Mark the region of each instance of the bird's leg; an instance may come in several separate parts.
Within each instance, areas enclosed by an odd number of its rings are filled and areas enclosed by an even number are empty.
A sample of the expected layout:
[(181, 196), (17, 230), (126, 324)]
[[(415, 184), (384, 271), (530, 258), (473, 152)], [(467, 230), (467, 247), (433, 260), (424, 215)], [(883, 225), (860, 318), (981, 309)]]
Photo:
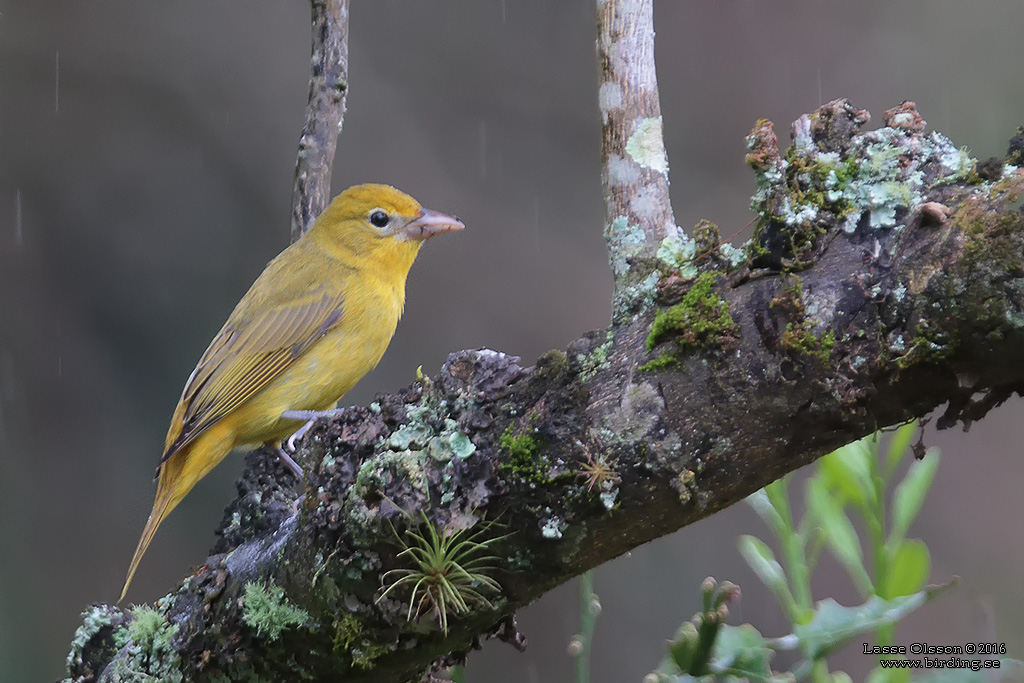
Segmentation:
[(289, 410), (282, 413), (281, 417), (287, 419), (293, 419), (306, 420), (305, 424), (289, 437), (287, 441), (288, 449), (294, 453), (296, 449), (295, 443), (304, 436), (306, 432), (310, 429), (317, 419), (322, 417), (331, 418), (336, 417), (344, 413), (345, 409), (334, 409), (325, 411), (303, 410)]
[(294, 474), (298, 481), (303, 482), (305, 481), (304, 471), (302, 469), (278, 443), (275, 448), (276, 453), (283, 465), (289, 469)]

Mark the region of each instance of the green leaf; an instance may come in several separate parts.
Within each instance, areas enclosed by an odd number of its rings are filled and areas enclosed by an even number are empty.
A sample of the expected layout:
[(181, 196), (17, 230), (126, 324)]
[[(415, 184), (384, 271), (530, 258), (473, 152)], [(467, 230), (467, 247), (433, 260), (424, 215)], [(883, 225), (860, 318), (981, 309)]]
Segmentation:
[(880, 593), (882, 597), (891, 598), (913, 594), (921, 590), (926, 584), (930, 571), (930, 555), (927, 545), (919, 539), (910, 539), (901, 543), (898, 550), (888, 563), (888, 574), (882, 583)]
[[(824, 599), (818, 603), (815, 617), (807, 624), (797, 625), (794, 631), (800, 642), (800, 649), (808, 659), (821, 659), (854, 637), (898, 620), (903, 614), (900, 608), (912, 602), (912, 598), (904, 598), (895, 605), (873, 595), (865, 604), (855, 607), (844, 607), (831, 598)], [(913, 609), (924, 603), (923, 599), (913, 601)], [(880, 615), (891, 614), (895, 615), (887, 619), (880, 618)], [(907, 609), (904, 613), (909, 613), (912, 609)]]
[(844, 607), (830, 598), (818, 602), (815, 616), (809, 623), (796, 626), (794, 632), (800, 642), (800, 649), (809, 659), (817, 659), (825, 656), (846, 642), (865, 633), (897, 622), (953, 584), (953, 582), (942, 586), (933, 587), (917, 593), (888, 600), (873, 596), (860, 606)]
[(745, 624), (738, 627), (723, 625), (716, 640), (713, 657), (708, 666), (710, 672), (717, 674), (725, 674), (742, 677), (751, 681), (771, 681), (770, 661), (774, 653), (768, 646), (763, 636), (751, 625)]
[(922, 507), (925, 498), (932, 484), (940, 459), (938, 452), (930, 449), (925, 458), (914, 462), (903, 479), (895, 490), (893, 498), (893, 525), (887, 544), (891, 547), (898, 547), (910, 526)]
[(870, 460), (874, 457), (874, 448), (868, 437), (839, 448), (821, 459), (819, 469), (827, 479), (828, 488), (840, 492), (844, 499), (863, 507), (875, 499), (875, 490), (872, 479)]
[(918, 428), (918, 420), (913, 420), (902, 426), (893, 433), (889, 440), (885, 464), (885, 478), (888, 479), (908, 452), (910, 444)]
[(775, 594), (785, 613), (792, 618), (796, 613), (796, 604), (788, 586), (783, 568), (775, 558), (774, 554), (769, 546), (759, 539), (750, 535), (740, 535), (739, 540), (739, 550), (749, 566), (758, 576)]
[(788, 496), (788, 483), (787, 478), (783, 477), (773, 482), (764, 488), (766, 495), (772, 506), (776, 511), (783, 523), (783, 529), (792, 529), (792, 516)]
[(806, 485), (807, 506), (819, 521), (825, 534), (827, 543), (837, 558), (843, 565), (862, 594), (867, 595), (873, 592), (873, 585), (870, 577), (864, 567), (862, 550), (858, 534), (844, 511), (831, 498), (821, 481), (812, 478)]
[(785, 526), (785, 522), (771, 502), (765, 490), (761, 489), (747, 497), (745, 501), (755, 512), (775, 535), (781, 537), (784, 532)]
[(679, 673), (687, 673), (691, 667), (699, 645), (699, 638), (697, 630), (692, 622), (685, 622), (677, 632), (675, 640), (668, 642), (669, 654)]

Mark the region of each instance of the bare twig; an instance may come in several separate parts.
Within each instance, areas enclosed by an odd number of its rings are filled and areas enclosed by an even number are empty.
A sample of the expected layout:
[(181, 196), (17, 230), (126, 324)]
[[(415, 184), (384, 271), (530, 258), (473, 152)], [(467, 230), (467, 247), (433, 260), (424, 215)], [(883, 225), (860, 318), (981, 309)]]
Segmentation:
[(305, 124), (299, 143), (292, 205), (291, 237), (293, 242), (306, 231), (329, 202), (331, 173), (338, 135), (341, 129), (348, 86), (348, 32), (349, 0), (311, 0), (312, 12), (312, 69)]
[(616, 284), (616, 311), (633, 307), (628, 288), (649, 276), (654, 268), (654, 257), (663, 239), (675, 235), (677, 230), (670, 202), (667, 154), (665, 150), (654, 57), (653, 0), (603, 0), (598, 2), (599, 105), (602, 117), (602, 176), (606, 210), (605, 234)]

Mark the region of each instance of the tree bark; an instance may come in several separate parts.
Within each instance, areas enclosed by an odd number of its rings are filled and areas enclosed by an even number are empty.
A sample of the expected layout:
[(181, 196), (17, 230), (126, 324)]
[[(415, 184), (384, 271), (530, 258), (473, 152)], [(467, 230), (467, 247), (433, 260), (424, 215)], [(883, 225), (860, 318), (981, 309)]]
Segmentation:
[[(160, 602), (150, 628), (139, 614), (104, 605), (90, 607), (72, 649), (69, 677), (77, 681), (143, 680), (145, 675), (201, 681), (245, 680), (406, 681), (464, 657), (484, 637), (496, 635), (520, 644), (512, 619), (516, 611), (577, 574), (743, 499), (769, 482), (854, 439), (947, 405), (939, 426), (968, 425), (1024, 387), (1024, 216), (1016, 205), (1024, 185), (1019, 138), (1005, 160), (973, 161), (938, 133), (927, 134), (913, 102), (889, 110), (879, 130), (862, 132), (868, 113), (838, 99), (793, 123), (793, 147), (780, 154), (772, 123), (760, 120), (748, 140), (748, 162), (758, 179), (756, 235), (742, 250), (720, 244), (714, 227), (703, 223), (692, 240), (674, 229), (667, 194), (667, 172), (645, 152), (619, 165), (640, 170), (608, 193), (609, 226), (623, 215), (639, 243), (608, 240), (622, 301), (613, 323), (523, 367), (517, 358), (487, 349), (452, 353), (438, 375), (317, 424), (302, 440), (297, 458), (306, 473), (306, 497), (297, 500), (291, 478), (271, 452), (252, 453), (207, 564)], [(430, 603), (416, 603), (409, 584), (394, 586), (394, 570), (414, 570), (411, 532), (444, 537), (464, 530), (484, 542), (494, 569), (476, 572), (497, 582), (501, 590), (473, 585), (488, 601), (468, 599), (469, 613), (448, 612), (445, 631)], [(615, 184), (608, 161), (626, 153), (640, 121), (657, 117), (657, 93), (640, 87), (643, 112), (617, 112), (604, 93), (606, 190)], [(605, 68), (619, 58), (628, 70), (630, 52), (653, 67), (646, 39), (624, 41), (629, 50), (611, 47), (625, 3), (602, 3), (600, 59)], [(660, 146), (660, 132), (644, 131), (647, 153)], [(650, 216), (640, 194), (658, 198)], [(635, 101), (624, 86), (621, 103)]]
[(349, 0), (311, 0), (312, 18), (312, 69), (305, 124), (299, 141), (292, 203), (291, 240), (295, 241), (310, 227), (315, 219), (327, 206), (331, 197), (331, 171), (344, 114), (348, 87), (348, 34)]

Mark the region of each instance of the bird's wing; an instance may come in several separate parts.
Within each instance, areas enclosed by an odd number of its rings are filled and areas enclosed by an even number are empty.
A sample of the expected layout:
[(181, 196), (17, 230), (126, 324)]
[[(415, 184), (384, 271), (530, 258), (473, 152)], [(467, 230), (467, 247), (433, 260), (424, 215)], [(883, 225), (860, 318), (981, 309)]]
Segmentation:
[(262, 389), (331, 329), (339, 323), (343, 314), (343, 292), (333, 293), (319, 289), (306, 293), (297, 299), (248, 315), (232, 316), (209, 346), (188, 381), (174, 416), (162, 463), (196, 438), (204, 431)]

